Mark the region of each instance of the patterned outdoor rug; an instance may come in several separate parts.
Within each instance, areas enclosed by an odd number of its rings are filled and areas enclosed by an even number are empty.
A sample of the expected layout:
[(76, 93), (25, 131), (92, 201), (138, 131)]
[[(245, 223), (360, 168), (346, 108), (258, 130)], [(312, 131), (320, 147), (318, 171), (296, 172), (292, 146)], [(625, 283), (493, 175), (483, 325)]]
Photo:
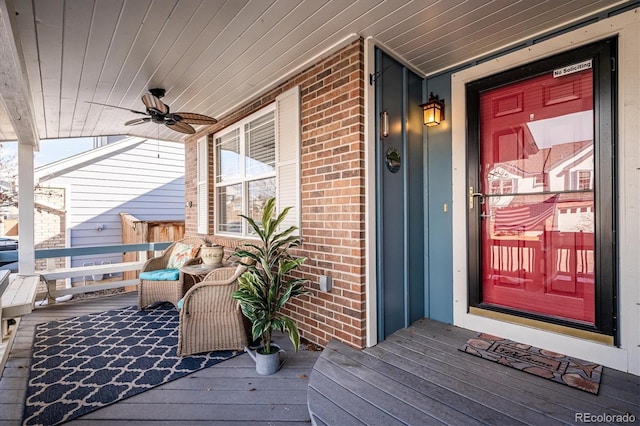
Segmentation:
[(23, 424), (55, 425), (77, 417), (238, 355), (241, 352), (223, 351), (185, 357), (177, 357), (178, 323), (179, 319), (177, 310), (170, 303), (139, 312), (135, 306), (41, 324), (36, 327), (28, 386), (23, 415)]
[(465, 345), (458, 350), (520, 370), (594, 394), (598, 395), (601, 376), (603, 367), (597, 364), (516, 342), (487, 334), (481, 333), (474, 338), (469, 339)]

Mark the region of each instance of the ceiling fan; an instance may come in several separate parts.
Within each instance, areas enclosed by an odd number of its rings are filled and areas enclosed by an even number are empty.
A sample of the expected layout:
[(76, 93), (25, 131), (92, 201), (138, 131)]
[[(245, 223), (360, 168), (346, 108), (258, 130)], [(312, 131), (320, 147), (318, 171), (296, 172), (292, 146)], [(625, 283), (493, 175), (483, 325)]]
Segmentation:
[(146, 108), (145, 112), (117, 106), (88, 101), (88, 103), (126, 110), (138, 114), (146, 116), (124, 122), (125, 125), (136, 125), (151, 122), (158, 124), (163, 124), (175, 131), (187, 134), (191, 134), (195, 133), (195, 129), (190, 125), (209, 125), (217, 123), (216, 119), (205, 115), (187, 112), (181, 112), (171, 113), (169, 106), (162, 102), (161, 99), (165, 94), (165, 89), (157, 88), (149, 89), (149, 93), (142, 95), (142, 101)]

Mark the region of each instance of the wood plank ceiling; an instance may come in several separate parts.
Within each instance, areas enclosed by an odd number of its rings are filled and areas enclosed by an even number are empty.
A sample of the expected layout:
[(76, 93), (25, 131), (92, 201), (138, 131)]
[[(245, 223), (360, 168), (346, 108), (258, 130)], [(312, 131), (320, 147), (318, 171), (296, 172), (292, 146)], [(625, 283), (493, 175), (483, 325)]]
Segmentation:
[[(25, 71), (1, 74), (0, 78), (24, 84), (30, 97), (37, 134), (42, 139), (126, 134), (180, 141), (184, 135), (155, 124), (124, 126), (124, 121), (140, 117), (130, 112), (86, 103), (90, 101), (145, 111), (140, 97), (152, 87), (166, 88), (165, 101), (173, 111), (187, 111), (220, 117), (279, 83), (286, 77), (308, 66), (327, 53), (358, 37), (372, 37), (377, 43), (401, 58), (424, 76), (432, 75), (584, 20), (630, 2), (621, 0), (495, 0), (491, 1), (469, 0), (245, 0), (1, 0), (7, 14), (15, 13), (15, 19), (5, 16), (1, 21), (14, 26), (15, 45), (0, 51), (4, 56), (13, 50), (23, 57)], [(0, 92), (5, 108), (0, 107), (0, 140), (17, 140), (9, 113), (18, 106), (5, 92), (13, 87), (1, 84)], [(5, 42), (12, 42), (11, 36), (0, 35)]]

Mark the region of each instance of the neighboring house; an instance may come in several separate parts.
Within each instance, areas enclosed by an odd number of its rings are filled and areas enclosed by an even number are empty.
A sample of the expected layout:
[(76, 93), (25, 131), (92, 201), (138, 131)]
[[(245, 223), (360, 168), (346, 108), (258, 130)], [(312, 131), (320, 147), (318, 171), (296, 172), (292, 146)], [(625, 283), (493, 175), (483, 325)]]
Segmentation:
[[(302, 272), (313, 292), (290, 303), (290, 313), (299, 323), (302, 336), (323, 346), (334, 337), (358, 348), (370, 346), (419, 318), (426, 317), (598, 362), (616, 369), (640, 375), (639, 287), (640, 147), (637, 142), (639, 129), (640, 21), (637, 9), (591, 17), (583, 27), (524, 42), (520, 50), (479, 52), (479, 61), (467, 64), (450, 63), (450, 69), (423, 79), (370, 39), (351, 41), (269, 90), (186, 140), (186, 233), (205, 235), (231, 249), (251, 237), (237, 214), (254, 214), (269, 196), (277, 196), (279, 207), (293, 206), (289, 223), (299, 226), (304, 243), (297, 254), (308, 257)], [(445, 121), (438, 127), (423, 127), (421, 106), (432, 92), (446, 100)], [(531, 221), (531, 227), (499, 234), (493, 222), (503, 213), (528, 212), (516, 222)], [(331, 276), (334, 289), (321, 293), (318, 283), (321, 276)], [(511, 256), (508, 267), (495, 257), (505, 253)], [(383, 112), (389, 115), (385, 136), (381, 130)], [(498, 228), (506, 229), (511, 224), (504, 214)]]
[[(34, 222), (38, 225), (34, 227), (34, 241), (36, 249), (57, 248), (62, 248), (66, 246), (66, 231), (67, 221), (66, 204), (67, 200), (65, 188), (46, 187), (37, 189), (34, 194), (36, 211), (34, 218)], [(36, 261), (36, 269), (39, 270), (47, 269), (47, 267), (65, 267), (67, 262), (66, 258), (55, 258), (50, 260), (44, 259), (40, 259)]]
[[(45, 221), (36, 224), (36, 247), (52, 247), (48, 240), (55, 237), (61, 246), (74, 247), (123, 244), (120, 213), (128, 213), (142, 220), (154, 221), (169, 220), (184, 221), (184, 147), (181, 143), (133, 138), (126, 138), (35, 169), (35, 183), (41, 187), (40, 193), (51, 193), (50, 188), (64, 193), (62, 216), (62, 236), (56, 235), (45, 236), (38, 234), (39, 225), (46, 225)], [(86, 263), (121, 262), (123, 256), (106, 255), (102, 256), (83, 256), (73, 257), (68, 266), (81, 266)], [(50, 209), (40, 214), (51, 216)]]

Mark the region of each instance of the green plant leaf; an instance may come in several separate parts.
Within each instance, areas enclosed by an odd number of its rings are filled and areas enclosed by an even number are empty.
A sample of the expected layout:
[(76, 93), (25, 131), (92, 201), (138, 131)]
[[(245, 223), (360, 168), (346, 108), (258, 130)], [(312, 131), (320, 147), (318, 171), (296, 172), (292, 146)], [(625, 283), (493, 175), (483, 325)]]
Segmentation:
[[(272, 222), (274, 225), (274, 229), (278, 227), (284, 220), (291, 209), (293, 207), (285, 207), (281, 212)], [(272, 200), (274, 201), (273, 206), (275, 209), (275, 198)]]
[(254, 340), (261, 338), (265, 331), (266, 330), (271, 328), (271, 322), (266, 320), (267, 319), (261, 318), (263, 319), (257, 319), (257, 320), (253, 322), (252, 329), (252, 335)]
[(285, 332), (285, 326), (281, 316), (280, 317), (274, 318), (272, 322), (272, 328), (278, 330)]
[(300, 342), (300, 338), (298, 329), (296, 324), (291, 318), (284, 316), (280, 318), (285, 328), (288, 332), (289, 337), (294, 347), (295, 351), (297, 351), (299, 347)]
[(261, 227), (250, 217), (243, 215), (238, 215), (242, 218), (246, 220), (249, 225), (260, 238), (263, 234), (263, 231)]
[[(248, 258), (253, 260), (254, 262), (258, 263), (259, 261), (259, 249), (254, 245), (246, 244), (245, 247), (249, 247), (253, 249), (254, 250), (249, 250), (237, 249), (234, 254), (237, 257), (244, 259)], [(235, 263), (239, 263), (241, 262), (237, 262)]]
[(294, 231), (298, 229), (297, 227), (293, 226), (292, 226), (280, 233), (275, 235), (273, 239), (275, 240), (292, 239), (296, 239), (301, 241), (301, 239), (297, 236), (290, 236)]
[(265, 204), (263, 208), (263, 212), (261, 220), (261, 224), (263, 229), (265, 238), (264, 237), (263, 241), (268, 240), (268, 237), (273, 233), (272, 223), (273, 223), (272, 219), (275, 208), (275, 198), (270, 198)]
[(302, 257), (298, 258), (289, 260), (281, 261), (279, 265), (279, 274), (281, 275), (285, 275), (294, 269), (298, 268), (300, 265), (306, 261), (306, 258)]
[(277, 306), (278, 310), (282, 308), (290, 298), (309, 293), (302, 283), (308, 281), (304, 279), (297, 279), (289, 282), (283, 293), (281, 295), (278, 301)]

